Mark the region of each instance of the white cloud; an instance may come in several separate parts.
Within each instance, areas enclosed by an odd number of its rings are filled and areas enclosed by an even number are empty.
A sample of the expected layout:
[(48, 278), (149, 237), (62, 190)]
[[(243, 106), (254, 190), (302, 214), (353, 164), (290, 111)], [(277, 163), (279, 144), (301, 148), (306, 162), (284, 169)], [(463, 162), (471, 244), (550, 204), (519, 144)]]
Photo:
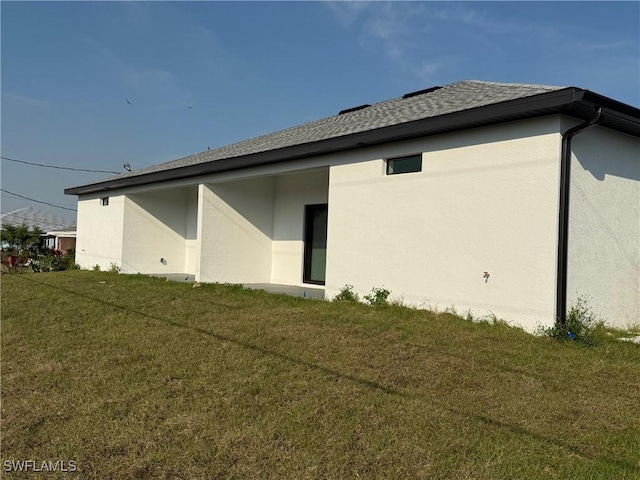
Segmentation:
[(361, 46), (375, 55), (382, 53), (386, 61), (392, 62), (395, 68), (409, 72), (410, 76), (416, 77), (422, 81), (430, 81), (439, 69), (442, 62), (430, 47), (427, 35), (431, 27), (428, 17), (425, 13), (425, 4), (414, 2), (327, 2), (329, 6), (343, 27), (354, 30)]
[(169, 71), (151, 66), (136, 66), (117, 55), (113, 51), (94, 39), (84, 38), (85, 43), (89, 45), (94, 58), (103, 64), (105, 70), (112, 72), (113, 78), (121, 82), (120, 86), (123, 91), (123, 98), (130, 98), (136, 104), (151, 104), (160, 109), (185, 108), (192, 100), (193, 95), (190, 91), (182, 87), (180, 80), (175, 74)]
[(352, 2), (329, 2), (329, 6), (339, 24), (353, 36), (367, 54), (384, 64), (399, 82), (412, 83), (440, 84), (461, 78), (480, 78), (565, 85), (572, 84), (603, 92), (637, 104), (639, 44), (630, 40), (629, 31), (609, 26), (595, 29), (581, 21), (568, 21), (565, 14), (571, 7), (547, 5), (537, 7), (529, 2), (524, 9), (514, 3), (450, 2), (371, 2), (364, 5)]
[(423, 15), (423, 8), (421, 4), (403, 3), (384, 3), (371, 10), (365, 23), (363, 40), (373, 42), (376, 47), (380, 47), (390, 58), (400, 58), (408, 54), (418, 46), (425, 24), (418, 21)]
[[(580, 47), (583, 51), (600, 51), (605, 50), (611, 52), (611, 51), (633, 46), (632, 42), (626, 41), (619, 41), (615, 42), (596, 42), (592, 43), (584, 42), (575, 47)], [(637, 44), (635, 45), (636, 51), (638, 50)]]
[(537, 25), (527, 21), (519, 21), (507, 20), (503, 18), (498, 19), (491, 16), (485, 11), (481, 9), (460, 3), (447, 3), (440, 7), (441, 4), (431, 10), (429, 16), (434, 20), (472, 27), (485, 34), (500, 35), (518, 35), (529, 34), (534, 31), (539, 34), (549, 29), (547, 25)]
[(121, 77), (125, 83), (131, 87), (138, 88), (153, 88), (168, 89), (176, 86), (177, 81), (174, 75), (167, 71), (156, 69), (140, 69), (126, 68), (121, 72)]
[(51, 105), (51, 101), (46, 99), (41, 99), (19, 94), (12, 93), (8, 92), (2, 92), (3, 101), (12, 101), (24, 105), (28, 107), (41, 108), (45, 108)]
[(91, 38), (84, 37), (79, 39), (88, 46), (93, 56), (98, 57), (99, 60), (106, 63), (109, 69), (122, 69), (126, 68), (126, 64), (122, 59), (101, 43)]
[(234, 69), (231, 65), (234, 60), (228, 53), (220, 39), (214, 32), (207, 28), (194, 23), (194, 25), (190, 27), (185, 35), (192, 52), (199, 52), (199, 65), (205, 68), (209, 75), (214, 75)]
[(327, 1), (325, 3), (332, 11), (342, 25), (346, 27), (351, 25), (363, 16), (368, 9), (372, 7), (372, 3), (367, 1)]
[(121, 3), (124, 9), (124, 19), (133, 26), (138, 29), (146, 29), (152, 26), (149, 10), (145, 2), (135, 1), (125, 1)]
[(434, 80), (435, 75), (441, 67), (441, 62), (425, 62), (417, 69), (417, 73), (422, 82), (426, 83)]

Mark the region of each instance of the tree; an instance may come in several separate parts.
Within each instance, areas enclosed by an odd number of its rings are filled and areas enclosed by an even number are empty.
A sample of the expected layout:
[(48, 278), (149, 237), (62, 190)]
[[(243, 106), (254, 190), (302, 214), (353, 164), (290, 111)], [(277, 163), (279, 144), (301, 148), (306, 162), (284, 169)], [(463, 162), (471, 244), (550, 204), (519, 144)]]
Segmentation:
[(0, 233), (2, 244), (2, 251), (6, 252), (12, 255), (23, 256), (29, 256), (32, 254), (37, 254), (42, 244), (42, 230), (36, 227), (30, 228), (24, 223), (19, 226), (8, 224), (3, 224)]

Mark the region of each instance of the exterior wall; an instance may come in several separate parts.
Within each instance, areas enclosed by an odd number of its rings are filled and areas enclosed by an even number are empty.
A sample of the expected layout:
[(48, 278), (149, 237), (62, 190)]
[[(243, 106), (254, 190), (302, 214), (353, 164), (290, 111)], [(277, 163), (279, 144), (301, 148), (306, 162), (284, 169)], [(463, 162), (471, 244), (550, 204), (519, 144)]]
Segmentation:
[[(87, 269), (98, 263), (105, 270), (114, 262), (130, 272), (159, 273), (195, 273), (198, 281), (302, 285), (304, 204), (329, 203), (326, 297), (331, 298), (347, 283), (362, 295), (374, 287), (386, 287), (409, 304), (440, 309), (454, 306), (461, 312), (469, 311), (475, 316), (493, 315), (532, 330), (539, 324), (550, 325), (554, 318), (557, 239), (560, 133), (576, 123), (573, 119), (552, 116), (328, 155), (163, 183), (161, 190), (152, 185), (111, 192), (109, 206), (100, 206), (100, 195), (79, 197), (76, 262)], [(600, 128), (592, 128), (574, 138), (569, 249), (569, 302), (579, 294), (590, 295), (596, 311), (618, 326), (640, 323), (640, 140)], [(385, 158), (422, 153), (422, 172), (385, 176)]]
[(197, 281), (210, 282), (255, 283), (269, 283), (271, 276), (271, 260), (273, 219), (274, 179), (270, 177), (203, 185), (200, 188), (200, 202), (198, 216), (198, 236), (201, 240), (200, 245), (200, 268), (196, 275)]
[(101, 206), (101, 195), (83, 195), (78, 198), (76, 254), (76, 263), (83, 268), (91, 268), (96, 265), (105, 270), (110, 268), (111, 264), (121, 265), (124, 223), (125, 196), (121, 194), (109, 196), (109, 206)]
[[(405, 303), (439, 309), (455, 306), (461, 313), (470, 310), (474, 316), (493, 315), (532, 330), (539, 324), (550, 324), (554, 319), (560, 140), (560, 117), (546, 117), (379, 147), (374, 158), (367, 159), (368, 152), (359, 151), (338, 160), (330, 170), (328, 235), (327, 298), (331, 298), (347, 283), (362, 295), (374, 287), (387, 287), (395, 298), (402, 297)], [(385, 176), (385, 158), (421, 152), (423, 156), (422, 172)], [(483, 277), (485, 270), (491, 275), (486, 281)]]
[[(586, 130), (573, 138), (572, 145), (574, 156), (572, 160), (569, 236), (568, 285), (568, 303), (573, 305), (579, 295), (586, 296), (595, 312), (613, 326), (623, 327), (640, 324), (640, 139), (599, 127)], [(565, 119), (564, 130), (575, 124), (573, 119)]]
[(302, 285), (304, 240), (304, 217), (305, 205), (328, 203), (328, 169), (303, 173), (275, 176), (275, 194), (273, 212), (272, 262), (271, 283), (291, 285)]
[(188, 189), (169, 189), (128, 195), (125, 203), (123, 249), (121, 269), (126, 273), (185, 273), (187, 221), (187, 209), (189, 202)]
[(192, 187), (187, 193), (186, 208), (185, 252), (185, 258), (184, 262), (185, 266), (184, 273), (195, 274), (199, 260), (199, 245), (197, 233), (198, 203), (198, 187)]

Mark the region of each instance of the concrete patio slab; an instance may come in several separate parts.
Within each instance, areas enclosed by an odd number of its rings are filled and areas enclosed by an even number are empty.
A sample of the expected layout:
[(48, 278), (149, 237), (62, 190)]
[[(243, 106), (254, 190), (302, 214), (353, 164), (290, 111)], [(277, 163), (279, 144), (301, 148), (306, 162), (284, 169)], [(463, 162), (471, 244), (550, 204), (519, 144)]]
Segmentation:
[[(261, 283), (248, 283), (243, 285), (244, 288), (258, 290), (263, 290), (269, 293), (279, 293), (297, 297), (319, 299), (325, 299), (325, 292), (324, 288), (315, 286), (295, 286), (279, 284)], [(169, 274), (155, 274), (150, 276), (158, 278), (164, 278), (170, 281), (195, 283), (195, 276), (183, 273), (171, 273)]]
[(170, 281), (185, 282), (191, 282), (191, 283), (195, 282), (195, 275), (191, 275), (184, 273), (170, 273), (168, 274), (151, 274), (150, 276), (158, 278), (165, 278)]
[(324, 288), (303, 286), (305, 287), (286, 285), (262, 283), (253, 283), (251, 284), (243, 284), (244, 287), (250, 289), (256, 289), (263, 290), (270, 293), (280, 293), (292, 296), (317, 299), (324, 299), (325, 293)]

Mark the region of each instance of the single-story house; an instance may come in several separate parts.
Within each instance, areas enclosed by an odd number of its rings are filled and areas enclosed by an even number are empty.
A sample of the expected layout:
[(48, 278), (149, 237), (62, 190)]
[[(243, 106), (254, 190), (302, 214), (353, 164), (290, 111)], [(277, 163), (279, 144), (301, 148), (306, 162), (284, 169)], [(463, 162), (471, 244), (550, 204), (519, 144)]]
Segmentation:
[(69, 220), (51, 212), (31, 207), (25, 207), (6, 213), (0, 215), (0, 223), (16, 226), (25, 225), (31, 229), (37, 228), (43, 232), (42, 236), (45, 247), (62, 251), (64, 252), (75, 249), (76, 235), (76, 226)]
[(76, 238), (77, 234), (75, 225), (66, 228), (50, 231), (46, 231), (44, 235), (46, 239), (46, 247), (65, 252), (75, 250), (76, 244)]
[(475, 316), (494, 315), (530, 330), (563, 317), (578, 295), (590, 297), (592, 308), (614, 326), (640, 323), (640, 109), (580, 88), (486, 82), (473, 80), (408, 93), (399, 98), (342, 110), (336, 115), (238, 143), (65, 190), (78, 197), (76, 262), (85, 267), (118, 265), (124, 273), (180, 273), (194, 275), (198, 282), (261, 283), (321, 287), (330, 299), (349, 283), (361, 295), (382, 286), (409, 305), (442, 309), (452, 307)]

